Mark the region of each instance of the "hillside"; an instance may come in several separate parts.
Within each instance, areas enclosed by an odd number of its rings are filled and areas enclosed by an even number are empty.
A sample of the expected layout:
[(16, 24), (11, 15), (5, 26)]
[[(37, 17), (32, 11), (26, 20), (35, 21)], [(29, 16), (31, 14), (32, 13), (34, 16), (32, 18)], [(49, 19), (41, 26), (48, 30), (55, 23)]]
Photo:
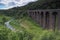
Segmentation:
[(23, 10), (30, 10), (43, 9), (56, 9), (60, 8), (59, 3), (60, 5), (60, 1), (58, 0), (38, 0), (37, 2), (29, 3), (28, 5), (20, 7), (16, 7), (12, 9)]
[(20, 10), (29, 10), (42, 9), (59, 9), (60, 8), (59, 3), (60, 5), (60, 0), (39, 0), (35, 2), (30, 2), (30, 3), (24, 6), (18, 7), (16, 7), (8, 10), (17, 10), (15, 9)]
[[(27, 10), (38, 10), (39, 9), (40, 10), (40, 9), (57, 9), (60, 8), (60, 6), (59, 5), (60, 3), (59, 3), (60, 1), (59, 0), (38, 0), (37, 2), (29, 3), (28, 5), (22, 7), (16, 7), (8, 10), (0, 10), (0, 40), (60, 40), (60, 31), (56, 30), (54, 31), (52, 29), (47, 30), (47, 29), (43, 29), (39, 24), (36, 23), (34, 20), (32, 20), (30, 17), (26, 16), (29, 15), (27, 14)], [(59, 2), (58, 1), (59, 1)], [(58, 4), (58, 5), (57, 5)], [(14, 29), (14, 30), (13, 30)]]
[[(0, 10), (0, 14), (5, 14), (6, 15), (7, 14), (9, 16), (14, 16), (22, 14), (23, 12), (26, 13), (25, 11), (30, 10), (34, 10), (47, 9), (59, 9), (60, 8), (59, 3), (60, 5), (60, 1), (58, 0), (39, 0), (36, 2), (30, 3), (24, 6), (20, 7), (16, 7), (11, 9), (5, 10)], [(10, 15), (11, 14), (13, 15)]]
[[(31, 18), (24, 16), (26, 17), (24, 17), (20, 19), (14, 19), (14, 20), (10, 22), (10, 26), (11, 24), (14, 29), (15, 27), (15, 30), (14, 31), (9, 29), (10, 28), (6, 27), (7, 26), (3, 23), (4, 24), (0, 24), (0, 40), (60, 40), (60, 32), (59, 32), (56, 30), (55, 32), (51, 30), (43, 30), (43, 28), (41, 26), (40, 28), (38, 24), (35, 23), (37, 22), (34, 22)], [(7, 21), (11, 20), (11, 17), (7, 16), (3, 16), (5, 15), (1, 16), (0, 15), (0, 20), (1, 22), (0, 23), (4, 21), (3, 18), (6, 18), (6, 22)]]
[[(60, 8), (59, 3), (60, 5), (60, 1), (58, 0), (39, 0), (36, 2), (30, 3), (24, 6), (20, 7), (16, 7), (11, 9), (5, 10), (0, 10), (0, 14), (4, 14), (10, 16), (14, 16), (19, 15), (20, 17), (20, 14), (25, 13), (26, 13), (27, 10), (34, 10), (47, 9), (59, 9)], [(11, 14), (13, 15), (10, 15)]]

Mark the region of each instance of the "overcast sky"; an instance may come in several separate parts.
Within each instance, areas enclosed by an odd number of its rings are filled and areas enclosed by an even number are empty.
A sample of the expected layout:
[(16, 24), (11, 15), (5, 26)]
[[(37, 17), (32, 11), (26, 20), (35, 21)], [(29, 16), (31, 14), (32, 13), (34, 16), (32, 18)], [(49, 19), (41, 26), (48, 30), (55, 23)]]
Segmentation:
[(0, 0), (0, 10), (3, 9), (9, 9), (15, 7), (19, 6), (17, 7), (19, 7), (27, 5), (28, 3), (38, 1), (36, 0)]

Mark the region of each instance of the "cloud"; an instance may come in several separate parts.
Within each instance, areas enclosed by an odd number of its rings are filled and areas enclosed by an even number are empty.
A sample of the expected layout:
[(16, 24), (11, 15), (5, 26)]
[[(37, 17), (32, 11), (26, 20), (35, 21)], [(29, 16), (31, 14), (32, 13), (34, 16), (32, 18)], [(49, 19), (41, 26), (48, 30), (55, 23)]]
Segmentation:
[(0, 4), (0, 9), (7, 7), (4, 5), (6, 4), (0, 3)]
[[(38, 1), (36, 0), (0, 0), (0, 9), (8, 9), (15, 7), (19, 6), (17, 7), (19, 7), (27, 5), (28, 3)], [(4, 8), (2, 8), (2, 7), (3, 7)]]

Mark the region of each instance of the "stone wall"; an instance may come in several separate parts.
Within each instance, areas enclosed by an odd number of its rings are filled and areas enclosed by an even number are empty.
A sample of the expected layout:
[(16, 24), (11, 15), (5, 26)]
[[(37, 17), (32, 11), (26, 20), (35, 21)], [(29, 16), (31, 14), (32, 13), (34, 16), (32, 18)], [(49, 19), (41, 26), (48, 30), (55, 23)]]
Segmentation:
[(46, 9), (48, 10), (28, 10), (28, 13), (29, 17), (30, 17), (35, 21), (42, 27), (45, 29), (51, 29), (55, 30), (55, 28), (60, 29), (60, 9), (48, 9), (50, 10)]

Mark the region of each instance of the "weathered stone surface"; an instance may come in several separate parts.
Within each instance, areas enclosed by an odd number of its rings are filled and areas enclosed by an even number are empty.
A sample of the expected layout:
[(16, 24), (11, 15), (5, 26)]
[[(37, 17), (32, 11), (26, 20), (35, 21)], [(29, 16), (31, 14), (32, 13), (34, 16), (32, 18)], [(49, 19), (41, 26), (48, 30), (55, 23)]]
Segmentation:
[[(60, 29), (60, 9), (52, 9), (46, 10), (48, 9), (44, 10), (30, 10), (28, 11), (32, 18), (41, 26), (46, 29), (51, 29), (55, 30), (56, 28)], [(31, 12), (32, 12), (32, 13), (31, 14)], [(33, 15), (32, 16), (32, 14), (33, 14)]]

